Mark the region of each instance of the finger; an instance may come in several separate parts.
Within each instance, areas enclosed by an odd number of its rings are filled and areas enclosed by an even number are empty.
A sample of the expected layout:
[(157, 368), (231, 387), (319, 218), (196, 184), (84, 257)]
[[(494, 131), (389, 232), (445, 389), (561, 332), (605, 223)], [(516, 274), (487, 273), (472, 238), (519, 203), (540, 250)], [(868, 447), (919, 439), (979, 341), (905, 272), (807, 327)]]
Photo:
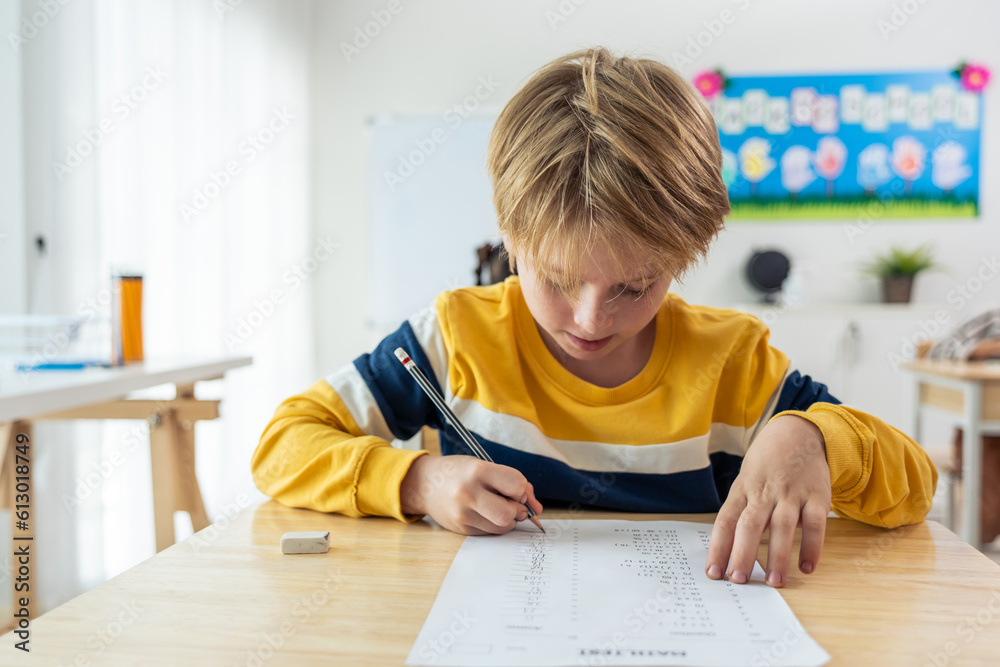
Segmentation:
[(482, 535), (497, 535), (506, 533), (517, 525), (515, 521), (511, 521), (509, 524), (503, 525), (496, 524), (480, 514), (473, 509), (467, 509), (459, 521), (467, 528), (467, 534)]
[(729, 567), (729, 579), (735, 583), (743, 584), (748, 582), (752, 573), (758, 549), (764, 529), (774, 508), (772, 501), (765, 504), (757, 503), (748, 503), (747, 507), (743, 510), (737, 523), (736, 532)]
[(710, 538), (706, 562), (706, 574), (711, 579), (722, 579), (729, 563), (739, 517), (746, 505), (746, 497), (732, 490), (730, 494), (717, 515)]
[(446, 517), (434, 518), (438, 524), (447, 529), (458, 534), (465, 535), (479, 536), (489, 534), (469, 523), (473, 515), (464, 510), (455, 513)]
[(533, 486), (530, 482), (527, 483), (528, 489), (525, 503), (530, 506), (536, 515), (540, 515), (544, 509), (542, 505), (535, 496)]
[(769, 521), (769, 537), (767, 550), (766, 583), (773, 587), (782, 587), (787, 579), (788, 565), (801, 508), (795, 504), (789, 503), (779, 503), (772, 514)]
[(802, 513), (802, 536), (799, 555), (799, 570), (806, 574), (812, 573), (815, 569), (820, 557), (825, 537), (825, 531), (827, 520), (828, 508), (819, 503), (810, 500), (804, 507)]
[(527, 514), (523, 505), (481, 486), (480, 491), (475, 496), (472, 503), (468, 509), (479, 516), (483, 520), (475, 523), (476, 526), (484, 530), (494, 533), (506, 532), (516, 525), (519, 513)]
[(513, 499), (519, 499), (527, 492), (529, 484), (524, 476), (517, 470), (508, 466), (492, 463), (487, 463), (481, 467), (480, 473), (482, 477), (483, 484), (495, 492)]
[(494, 492), (521, 504), (528, 504), (536, 514), (540, 514), (543, 508), (540, 502), (535, 498), (533, 487), (519, 471), (512, 467), (494, 464), (489, 464), (483, 468), (483, 486)]

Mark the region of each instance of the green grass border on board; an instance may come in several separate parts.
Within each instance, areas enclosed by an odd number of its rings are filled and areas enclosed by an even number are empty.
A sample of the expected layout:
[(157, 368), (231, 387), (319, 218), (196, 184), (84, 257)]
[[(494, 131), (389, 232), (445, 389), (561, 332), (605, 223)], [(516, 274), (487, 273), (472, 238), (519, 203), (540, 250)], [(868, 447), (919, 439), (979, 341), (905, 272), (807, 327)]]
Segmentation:
[(726, 220), (789, 220), (813, 218), (818, 219), (854, 219), (875, 220), (886, 218), (977, 217), (979, 212), (977, 199), (962, 200), (918, 197), (899, 199), (880, 199), (873, 197), (856, 197), (852, 198), (793, 200), (767, 198), (731, 201), (732, 212)]

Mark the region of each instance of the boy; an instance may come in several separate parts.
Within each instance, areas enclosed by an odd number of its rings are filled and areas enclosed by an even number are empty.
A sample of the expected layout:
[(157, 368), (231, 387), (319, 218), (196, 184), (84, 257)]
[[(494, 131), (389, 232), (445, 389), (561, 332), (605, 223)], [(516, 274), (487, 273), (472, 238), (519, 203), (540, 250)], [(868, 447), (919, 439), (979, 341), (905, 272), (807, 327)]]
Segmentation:
[[(475, 535), (504, 533), (526, 517), (525, 502), (540, 514), (542, 499), (585, 506), (652, 512), (719, 512), (709, 545), (706, 575), (746, 583), (763, 533), (769, 530), (766, 582), (784, 585), (795, 528), (803, 527), (798, 569), (810, 574), (819, 560), (828, 511), (887, 528), (924, 520), (938, 476), (924, 451), (903, 433), (865, 413), (840, 405), (824, 386), (790, 368), (786, 356), (768, 345), (768, 329), (751, 315), (689, 305), (668, 291), (671, 282), (704, 255), (730, 210), (715, 122), (699, 93), (673, 70), (655, 61), (615, 57), (602, 48), (567, 55), (542, 68), (507, 104), (495, 125), (487, 152), (500, 230), (517, 274), (497, 285), (446, 291), (368, 354), (280, 405), (253, 455), (252, 466), (257, 487), (284, 504), (356, 516), (383, 515), (410, 522), (428, 514), (448, 530)], [(439, 456), (393, 448), (388, 440), (409, 438), (425, 425), (441, 429), (441, 454), (468, 453), (393, 354), (399, 345), (411, 355), (494, 459), (494, 465), (469, 456)]]

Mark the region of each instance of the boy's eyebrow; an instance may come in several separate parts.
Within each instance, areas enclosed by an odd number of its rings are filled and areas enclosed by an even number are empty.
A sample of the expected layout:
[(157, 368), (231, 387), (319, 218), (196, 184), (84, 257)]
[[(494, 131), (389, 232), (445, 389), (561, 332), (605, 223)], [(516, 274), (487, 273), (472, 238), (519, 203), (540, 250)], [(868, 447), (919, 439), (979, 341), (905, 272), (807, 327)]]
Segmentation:
[[(619, 281), (617, 284), (624, 284), (638, 282), (649, 282), (662, 276), (663, 272), (655, 269), (650, 269), (650, 273), (644, 275), (640, 277), (633, 279)], [(550, 266), (546, 268), (546, 273), (552, 278), (563, 281), (568, 279), (568, 274), (559, 268)]]
[[(621, 284), (638, 283), (651, 282), (661, 276), (661, 273), (655, 273), (632, 279), (623, 280), (615, 284)], [(560, 280), (566, 280), (567, 278), (566, 274), (553, 271), (549, 271), (550, 275), (555, 279)]]

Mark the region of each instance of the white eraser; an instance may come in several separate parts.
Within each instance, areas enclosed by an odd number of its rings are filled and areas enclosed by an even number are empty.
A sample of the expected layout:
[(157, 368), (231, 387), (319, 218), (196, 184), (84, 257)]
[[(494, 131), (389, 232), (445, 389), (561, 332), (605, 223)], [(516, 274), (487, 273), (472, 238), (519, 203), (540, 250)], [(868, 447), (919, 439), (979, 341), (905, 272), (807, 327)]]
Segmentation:
[(280, 539), (281, 550), (283, 554), (302, 554), (325, 553), (329, 550), (329, 531), (315, 531), (313, 532), (293, 532), (285, 533)]

